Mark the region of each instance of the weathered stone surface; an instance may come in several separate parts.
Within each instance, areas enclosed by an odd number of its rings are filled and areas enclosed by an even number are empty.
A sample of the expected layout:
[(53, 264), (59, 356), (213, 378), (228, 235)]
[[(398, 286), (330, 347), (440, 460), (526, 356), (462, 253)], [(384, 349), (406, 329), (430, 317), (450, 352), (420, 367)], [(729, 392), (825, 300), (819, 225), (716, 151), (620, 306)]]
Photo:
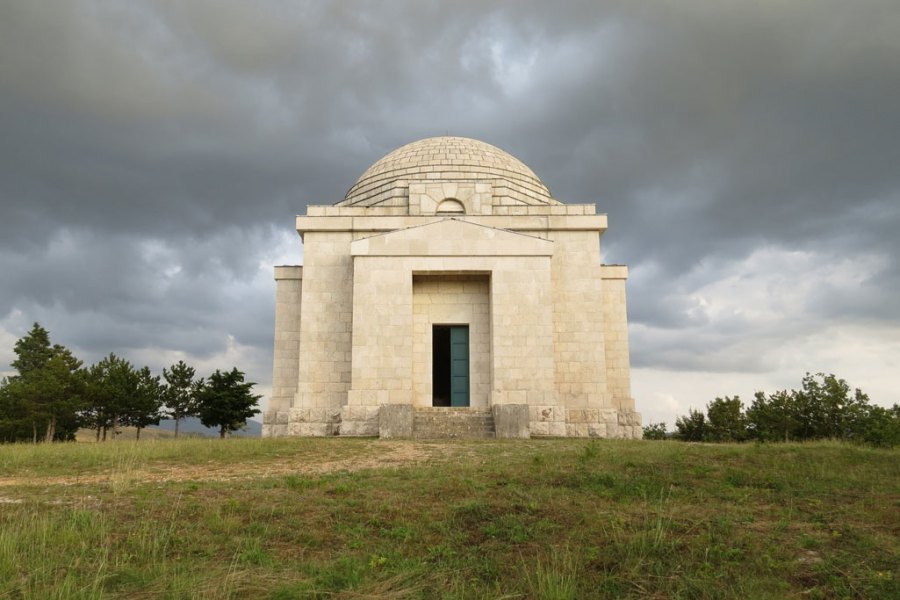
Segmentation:
[(588, 437), (595, 438), (607, 438), (607, 431), (606, 424), (602, 423), (588, 423)]
[(379, 435), (378, 423), (370, 420), (364, 420), (362, 421), (342, 421), (339, 426), (338, 433), (343, 436), (375, 436)]
[(566, 411), (563, 407), (555, 406), (540, 405), (536, 406), (529, 406), (531, 423), (546, 421), (565, 421), (565, 415)]
[(263, 425), (263, 427), (268, 429), (263, 437), (282, 437), (288, 435), (288, 424), (273, 424), (271, 425)]
[(420, 439), (458, 438), (491, 438), (495, 437), (494, 419), (491, 412), (474, 408), (452, 407), (442, 408), (415, 408), (413, 426), (414, 437)]
[(530, 436), (550, 436), (550, 421), (531, 421), (529, 426), (530, 428)]
[(508, 404), (506, 405), (494, 405), (492, 408), (496, 434), (497, 438), (530, 438), (529, 422), (530, 422), (528, 405), (522, 404)]
[(615, 409), (606, 408), (604, 409), (598, 409), (598, 418), (599, 422), (604, 423), (618, 423), (618, 411)]
[(565, 437), (567, 432), (567, 427), (565, 422), (556, 421), (549, 423), (549, 435), (553, 437)]
[(580, 409), (570, 409), (568, 412), (568, 423), (594, 423), (598, 422), (599, 416), (599, 412), (597, 409), (585, 408)]
[(413, 438), (413, 414), (414, 410), (411, 404), (389, 404), (381, 406), (379, 416), (379, 436), (382, 438)]
[(333, 430), (329, 424), (323, 423), (291, 422), (288, 427), (288, 435), (316, 437), (323, 437), (333, 435)]

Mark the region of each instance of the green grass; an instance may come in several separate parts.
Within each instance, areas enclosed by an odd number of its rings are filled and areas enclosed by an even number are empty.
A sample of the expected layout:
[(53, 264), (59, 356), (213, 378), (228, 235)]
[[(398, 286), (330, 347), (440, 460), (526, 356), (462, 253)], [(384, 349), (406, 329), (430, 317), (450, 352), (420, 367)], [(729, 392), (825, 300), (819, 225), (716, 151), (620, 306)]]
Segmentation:
[(831, 443), (795, 445), (700, 445), (665, 442), (563, 440), (438, 442), (320, 439), (158, 441), (0, 447), (0, 598), (549, 598), (900, 598), (900, 452)]

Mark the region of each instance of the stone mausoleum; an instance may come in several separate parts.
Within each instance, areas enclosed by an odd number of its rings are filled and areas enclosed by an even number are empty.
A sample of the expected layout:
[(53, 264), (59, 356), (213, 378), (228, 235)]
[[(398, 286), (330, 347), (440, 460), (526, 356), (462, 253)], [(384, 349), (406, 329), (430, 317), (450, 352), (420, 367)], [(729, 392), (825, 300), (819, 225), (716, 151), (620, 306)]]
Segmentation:
[(625, 293), (626, 266), (601, 264), (600, 241), (608, 220), (593, 204), (565, 204), (553, 198), (547, 186), (521, 161), (492, 145), (461, 137), (435, 137), (404, 145), (375, 162), (336, 205), (310, 207), (295, 222), (304, 247), (304, 266), (276, 266), (276, 303), (273, 390), (263, 427), (263, 436), (520, 437), (541, 436), (640, 438), (642, 429), (631, 393)]

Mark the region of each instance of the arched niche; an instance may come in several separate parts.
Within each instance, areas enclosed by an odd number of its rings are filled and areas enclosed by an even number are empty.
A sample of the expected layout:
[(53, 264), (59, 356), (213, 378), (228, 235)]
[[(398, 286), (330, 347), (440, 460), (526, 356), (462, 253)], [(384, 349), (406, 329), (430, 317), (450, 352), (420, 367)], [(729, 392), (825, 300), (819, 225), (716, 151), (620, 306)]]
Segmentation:
[(466, 210), (462, 202), (454, 198), (446, 198), (439, 203), (435, 212), (438, 215), (466, 215)]

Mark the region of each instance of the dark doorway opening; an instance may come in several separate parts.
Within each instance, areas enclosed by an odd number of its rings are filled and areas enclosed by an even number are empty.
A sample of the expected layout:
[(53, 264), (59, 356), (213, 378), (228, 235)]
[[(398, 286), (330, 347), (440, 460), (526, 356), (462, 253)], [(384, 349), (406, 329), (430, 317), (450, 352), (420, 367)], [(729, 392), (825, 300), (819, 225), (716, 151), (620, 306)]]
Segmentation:
[(432, 392), (433, 406), (448, 407), (469, 407), (469, 329), (467, 325), (433, 325), (433, 360), (432, 367), (433, 387)]
[(433, 325), (433, 357), (432, 368), (433, 388), (432, 392), (433, 406), (438, 407), (451, 407), (451, 343), (450, 326)]

